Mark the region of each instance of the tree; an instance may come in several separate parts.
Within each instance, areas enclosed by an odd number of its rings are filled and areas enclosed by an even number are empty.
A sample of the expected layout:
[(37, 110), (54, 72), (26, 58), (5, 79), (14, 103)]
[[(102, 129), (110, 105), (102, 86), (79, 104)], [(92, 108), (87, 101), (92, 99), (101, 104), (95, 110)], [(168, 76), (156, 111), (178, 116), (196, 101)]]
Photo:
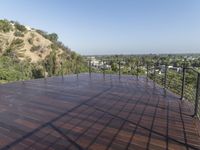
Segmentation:
[(55, 50), (51, 51), (50, 53), (46, 58), (45, 63), (45, 67), (48, 72), (49, 76), (55, 75), (56, 71), (56, 54)]
[(58, 35), (55, 33), (50, 34), (48, 35), (48, 39), (53, 42), (57, 42), (58, 38)]

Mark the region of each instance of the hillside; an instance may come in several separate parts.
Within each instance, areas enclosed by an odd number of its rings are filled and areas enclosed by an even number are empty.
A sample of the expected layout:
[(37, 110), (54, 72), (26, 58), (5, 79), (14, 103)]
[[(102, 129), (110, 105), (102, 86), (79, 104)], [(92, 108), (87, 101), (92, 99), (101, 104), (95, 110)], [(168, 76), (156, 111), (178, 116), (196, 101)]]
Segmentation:
[[(19, 59), (30, 59), (31, 62), (37, 62), (43, 60), (49, 55), (57, 41), (57, 39), (51, 41), (50, 39), (44, 37), (46, 36), (44, 35), (49, 36), (47, 33), (25, 26), (18, 24), (20, 23), (5, 21), (7, 20), (0, 20), (0, 50), (1, 54), (5, 53), (7, 49), (12, 49), (12, 51), (15, 51), (16, 55)], [(67, 47), (65, 50), (58, 47), (57, 48), (57, 55), (61, 55), (67, 52), (70, 56), (70, 51)], [(58, 36), (55, 34), (49, 34), (53, 36)], [(6, 25), (7, 30), (3, 29)], [(3, 24), (5, 25), (3, 27), (2, 23)]]
[[(16, 65), (26, 66), (26, 69), (29, 68), (29, 75), (22, 75), (27, 79), (34, 78), (43, 77), (45, 73), (50, 76), (54, 75), (58, 75), (62, 72), (66, 74), (67, 73), (71, 73), (77, 71), (77, 61), (82, 61), (82, 57), (71, 50), (59, 41), (58, 40), (58, 35), (55, 33), (49, 34), (41, 30), (30, 28), (32, 27), (24, 26), (17, 22), (4, 20), (0, 20), (0, 80), (8, 80), (6, 75), (2, 77), (1, 72), (3, 69), (3, 73), (15, 70), (20, 72), (20, 67)], [(11, 75), (11, 80), (19, 80), (12, 77), (14, 75)], [(22, 78), (20, 74), (18, 78)], [(7, 65), (10, 68), (6, 68)], [(6, 59), (6, 64), (4, 63)]]

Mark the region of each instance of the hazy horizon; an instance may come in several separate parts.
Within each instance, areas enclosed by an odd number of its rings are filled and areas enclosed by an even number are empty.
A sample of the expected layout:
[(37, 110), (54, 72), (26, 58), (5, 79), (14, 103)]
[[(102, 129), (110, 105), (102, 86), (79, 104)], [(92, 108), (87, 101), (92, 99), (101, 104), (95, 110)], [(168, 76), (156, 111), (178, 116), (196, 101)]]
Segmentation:
[(123, 1), (115, 0), (105, 1), (107, 0), (97, 1), (87, 0), (83, 1), (79, 0), (75, 1), (62, 0), (42, 1), (36, 0), (32, 1), (20, 0), (16, 1), (12, 0), (8, 0), (1, 3), (0, 8), (0, 18), (17, 21), (25, 25), (28, 25), (34, 28), (41, 29), (50, 33), (55, 32), (60, 36), (59, 40), (63, 42), (64, 44), (82, 55), (94, 55), (129, 54), (146, 54), (187, 53), (200, 53), (200, 19), (200, 1), (196, 0), (191, 1), (185, 0), (170, 0), (166, 1), (154, 0), (134, 0), (136, 1), (129, 0)]

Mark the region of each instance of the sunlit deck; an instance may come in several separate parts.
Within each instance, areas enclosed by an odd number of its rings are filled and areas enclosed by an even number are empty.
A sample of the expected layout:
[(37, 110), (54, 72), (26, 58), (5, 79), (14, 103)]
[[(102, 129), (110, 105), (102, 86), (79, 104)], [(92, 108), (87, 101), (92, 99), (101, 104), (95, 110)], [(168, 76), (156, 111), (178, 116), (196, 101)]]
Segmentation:
[(192, 113), (188, 104), (169, 92), (164, 97), (163, 89), (155, 85), (151, 81), (147, 82), (145, 78), (135, 78), (131, 76), (122, 76), (120, 81), (118, 75), (106, 75), (104, 79), (102, 74), (92, 74), (91, 77), (87, 74), (80, 74), (78, 79), (76, 75), (65, 76), (63, 80), (62, 77), (58, 77), (48, 78), (46, 81), (43, 79), (12, 83), (0, 86), (0, 149), (31, 150), (40, 150), (47, 149), (51, 150), (78, 149), (88, 149), (99, 150), (110, 149), (117, 150), (132, 149), (136, 150), (145, 149), (159, 150), (166, 149), (183, 150), (200, 149), (200, 138), (197, 129), (198, 125), (196, 120), (189, 115)]

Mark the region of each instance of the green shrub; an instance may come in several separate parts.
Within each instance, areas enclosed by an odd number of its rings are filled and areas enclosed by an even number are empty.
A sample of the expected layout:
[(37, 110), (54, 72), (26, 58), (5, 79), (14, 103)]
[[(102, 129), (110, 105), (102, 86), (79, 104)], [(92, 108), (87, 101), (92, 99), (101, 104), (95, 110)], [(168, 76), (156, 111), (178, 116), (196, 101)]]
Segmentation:
[(29, 38), (28, 40), (29, 44), (33, 45), (33, 38)]
[(58, 48), (59, 47), (55, 44), (51, 44), (51, 46), (50, 46), (52, 50), (57, 50)]
[(24, 34), (22, 32), (18, 31), (17, 31), (13, 34), (17, 37), (24, 37)]
[(18, 23), (15, 23), (15, 28), (20, 31), (23, 32), (25, 32), (27, 30), (25, 26)]
[(33, 52), (37, 51), (41, 49), (41, 46), (35, 46), (35, 45), (31, 47), (30, 51)]
[(45, 71), (41, 68), (39, 68), (33, 67), (32, 70), (32, 74), (33, 78), (37, 79), (38, 78), (43, 78), (44, 77), (43, 72)]
[(25, 42), (21, 39), (17, 38), (18, 39), (14, 39), (11, 44), (10, 47), (11, 48), (17, 48), (21, 47), (24, 43)]
[(8, 22), (10, 21), (4, 20), (0, 20), (0, 31), (2, 32), (6, 32), (4, 33), (11, 31), (12, 29), (12, 25)]
[(19, 80), (21, 75), (21, 72), (13, 69), (1, 68), (0, 69), (0, 80), (13, 81)]

